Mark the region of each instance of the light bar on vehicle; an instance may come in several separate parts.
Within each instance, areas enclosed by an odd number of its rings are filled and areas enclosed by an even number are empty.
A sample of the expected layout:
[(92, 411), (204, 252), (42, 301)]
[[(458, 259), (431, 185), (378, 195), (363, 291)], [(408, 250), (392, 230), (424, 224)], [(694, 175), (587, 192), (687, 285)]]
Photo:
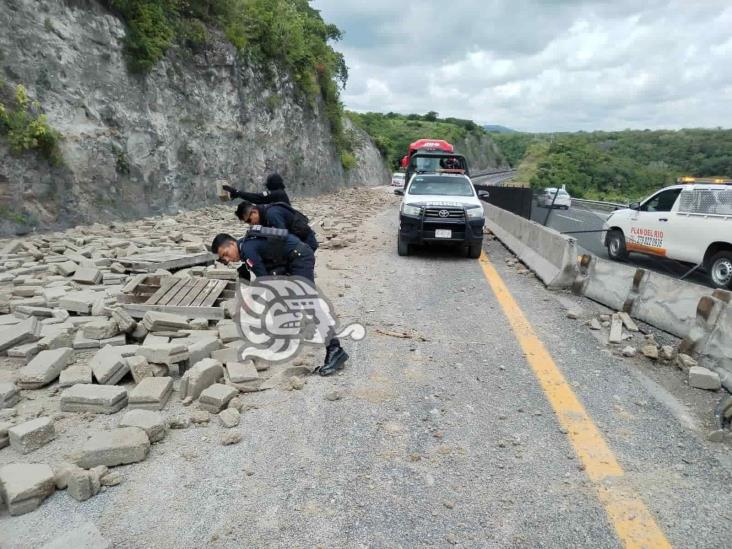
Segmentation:
[(677, 178), (677, 183), (682, 184), (717, 184), (732, 185), (732, 179), (723, 178), (719, 177), (705, 177), (707, 178), (699, 177), (684, 176)]

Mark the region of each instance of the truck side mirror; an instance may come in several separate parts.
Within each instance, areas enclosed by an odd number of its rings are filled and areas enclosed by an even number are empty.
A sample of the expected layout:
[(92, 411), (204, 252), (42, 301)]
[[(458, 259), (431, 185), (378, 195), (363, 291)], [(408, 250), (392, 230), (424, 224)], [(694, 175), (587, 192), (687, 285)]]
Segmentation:
[(478, 191), (478, 195), (479, 199), (483, 200), (487, 200), (489, 198), (490, 194), (488, 191), (482, 190), (480, 191)]
[(638, 202), (634, 202), (629, 205), (629, 209), (634, 210), (639, 210), (640, 208), (640, 203)]
[(404, 193), (403, 189), (394, 189), (394, 194), (396, 195), (403, 196), (404, 194)]

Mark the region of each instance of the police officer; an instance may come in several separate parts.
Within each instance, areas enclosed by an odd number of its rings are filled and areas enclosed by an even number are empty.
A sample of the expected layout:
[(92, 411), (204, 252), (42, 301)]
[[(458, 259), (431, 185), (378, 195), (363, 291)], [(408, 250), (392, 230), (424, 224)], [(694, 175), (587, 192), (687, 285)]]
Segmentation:
[(236, 215), (240, 220), (253, 226), (260, 225), (264, 227), (270, 227), (284, 229), (297, 237), (315, 251), (319, 248), (315, 233), (309, 225), (309, 219), (303, 214), (289, 205), (282, 203), (278, 203), (266, 205), (256, 205), (246, 202), (241, 202), (237, 208)]
[(278, 173), (273, 173), (268, 176), (265, 183), (266, 190), (262, 193), (254, 193), (239, 191), (233, 187), (226, 185), (222, 187), (229, 193), (231, 199), (239, 198), (254, 204), (268, 204), (282, 202), (289, 205), (290, 200), (285, 189), (283, 179)]
[[(244, 269), (240, 268), (239, 273), (249, 279), (247, 271), (252, 272), (257, 276), (277, 275), (298, 276), (305, 278), (314, 285), (314, 273), (315, 257), (311, 248), (293, 235), (282, 229), (265, 228), (258, 226), (249, 230), (246, 236), (237, 241), (230, 234), (220, 233), (214, 239), (210, 248), (225, 264), (242, 262)], [(343, 368), (349, 356), (342, 348), (338, 339), (331, 333), (326, 344), (326, 354), (324, 363), (317, 371), (322, 376), (328, 376)]]

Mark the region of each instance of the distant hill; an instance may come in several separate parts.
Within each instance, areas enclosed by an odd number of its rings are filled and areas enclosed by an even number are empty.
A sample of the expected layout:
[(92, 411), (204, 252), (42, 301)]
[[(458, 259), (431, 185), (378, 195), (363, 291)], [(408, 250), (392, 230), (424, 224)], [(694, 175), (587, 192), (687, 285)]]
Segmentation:
[(484, 125), (483, 128), (486, 131), (496, 133), (517, 133), (517, 131), (507, 127), (499, 125)]

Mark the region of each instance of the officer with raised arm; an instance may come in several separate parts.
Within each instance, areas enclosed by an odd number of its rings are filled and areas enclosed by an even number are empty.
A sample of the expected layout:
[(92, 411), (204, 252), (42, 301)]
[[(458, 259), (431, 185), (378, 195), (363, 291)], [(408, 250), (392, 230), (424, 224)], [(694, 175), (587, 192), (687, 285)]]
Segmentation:
[(231, 199), (239, 198), (248, 202), (255, 204), (264, 204), (281, 203), (290, 204), (290, 200), (285, 189), (283, 178), (278, 173), (273, 173), (268, 176), (265, 183), (266, 190), (261, 193), (256, 193), (240, 191), (231, 186), (225, 185), (222, 188), (229, 193)]

